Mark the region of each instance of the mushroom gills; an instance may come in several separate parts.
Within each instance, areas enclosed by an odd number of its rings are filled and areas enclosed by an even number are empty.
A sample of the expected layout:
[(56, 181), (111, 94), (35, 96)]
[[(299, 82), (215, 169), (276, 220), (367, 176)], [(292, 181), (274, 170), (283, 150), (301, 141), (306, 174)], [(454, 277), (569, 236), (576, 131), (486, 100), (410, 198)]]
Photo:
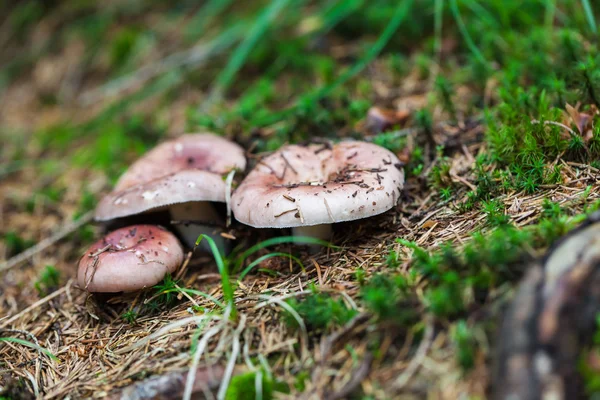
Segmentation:
[[(294, 238), (303, 237), (309, 237), (322, 240), (329, 241), (332, 235), (332, 228), (331, 224), (317, 224), (319, 225), (303, 226), (297, 226), (292, 228), (292, 234)], [(301, 243), (301, 241), (295, 239), (294, 242)], [(311, 245), (311, 249), (313, 247), (318, 247), (318, 245)]]
[[(229, 243), (218, 233), (222, 230), (218, 226), (224, 226), (223, 218), (219, 214), (211, 202), (206, 201), (175, 204), (169, 207), (174, 229), (177, 231), (186, 245), (193, 248), (199, 236), (204, 234), (212, 238), (220, 251), (223, 253), (227, 253), (229, 249)], [(210, 247), (207, 241), (203, 240), (198, 247), (205, 251), (210, 251)]]

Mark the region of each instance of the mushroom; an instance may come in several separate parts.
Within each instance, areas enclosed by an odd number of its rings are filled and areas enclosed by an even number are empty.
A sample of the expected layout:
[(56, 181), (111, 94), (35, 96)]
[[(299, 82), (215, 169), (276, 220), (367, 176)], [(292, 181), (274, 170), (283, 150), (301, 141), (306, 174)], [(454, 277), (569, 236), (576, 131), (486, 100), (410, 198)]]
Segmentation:
[(243, 149), (236, 144), (214, 134), (204, 133), (183, 135), (176, 139), (162, 143), (138, 160), (120, 177), (113, 191), (99, 202), (95, 212), (95, 220), (100, 221), (107, 221), (151, 211), (168, 209), (173, 220), (180, 221), (174, 227), (181, 235), (188, 246), (192, 247), (200, 234), (213, 232), (211, 225), (221, 225), (224, 221), (210, 202), (225, 202), (229, 188), (223, 177), (234, 169), (245, 170), (246, 162)]
[(291, 228), (294, 236), (302, 235), (328, 240), (331, 234), (331, 224), (365, 218), (385, 212), (398, 203), (404, 181), (404, 174), (399, 160), (392, 152), (373, 144), (356, 141), (349, 141), (333, 145), (327, 144), (303, 146), (289, 145), (261, 160), (240, 185), (232, 196), (232, 209), (237, 220), (251, 226), (259, 228)]
[(133, 291), (152, 286), (160, 282), (166, 274), (174, 272), (182, 263), (184, 256), (183, 248), (176, 237), (164, 228), (153, 225), (135, 225), (119, 229), (110, 233), (90, 247), (79, 263), (77, 280), (80, 287), (90, 292), (104, 292), (108, 293)]

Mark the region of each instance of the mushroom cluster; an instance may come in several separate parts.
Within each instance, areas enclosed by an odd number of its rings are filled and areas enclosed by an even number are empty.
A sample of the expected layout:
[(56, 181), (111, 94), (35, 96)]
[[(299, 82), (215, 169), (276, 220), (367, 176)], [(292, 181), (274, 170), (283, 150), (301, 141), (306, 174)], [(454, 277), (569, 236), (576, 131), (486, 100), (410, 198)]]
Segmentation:
[[(162, 143), (138, 160), (121, 176), (112, 192), (101, 199), (95, 211), (95, 220), (101, 222), (112, 222), (141, 214), (148, 214), (167, 210), (170, 218), (178, 223), (172, 225), (187, 246), (192, 247), (200, 234), (208, 234), (224, 248), (223, 238), (219, 235), (213, 235), (215, 227), (224, 226), (224, 219), (216, 209), (215, 203), (225, 203), (228, 191), (225, 177), (233, 170), (245, 170), (246, 160), (243, 149), (231, 141), (211, 133), (185, 134), (176, 139)], [(157, 226), (151, 234), (149, 225), (131, 225), (110, 233), (90, 248), (80, 260), (78, 274), (79, 285), (91, 292), (110, 292), (133, 291), (152, 286), (160, 282), (166, 274), (175, 271), (183, 260), (183, 247), (175, 235)], [(148, 221), (152, 221), (152, 217), (148, 215)]]
[[(255, 228), (292, 228), (293, 235), (330, 239), (332, 224), (364, 218), (385, 212), (398, 203), (404, 181), (402, 166), (395, 154), (377, 145), (356, 141), (347, 141), (335, 144), (288, 145), (258, 162), (231, 196), (231, 208), (237, 221)], [(231, 171), (246, 169), (244, 150), (236, 144), (216, 135), (204, 133), (185, 135), (159, 145), (137, 161), (120, 177), (113, 191), (100, 201), (95, 212), (95, 219), (100, 222), (113, 222), (144, 214), (147, 223), (152, 221), (152, 213), (168, 211), (175, 232), (188, 247), (193, 247), (200, 234), (210, 234), (221, 248), (225, 248), (224, 240), (215, 228), (225, 226), (225, 216), (214, 205), (227, 202), (231, 193)], [(90, 248), (80, 260), (78, 274), (79, 286), (91, 292), (110, 292), (133, 291), (157, 284), (168, 273), (174, 272), (183, 261), (183, 246), (174, 234), (159, 226), (146, 224), (126, 226), (110, 233)]]

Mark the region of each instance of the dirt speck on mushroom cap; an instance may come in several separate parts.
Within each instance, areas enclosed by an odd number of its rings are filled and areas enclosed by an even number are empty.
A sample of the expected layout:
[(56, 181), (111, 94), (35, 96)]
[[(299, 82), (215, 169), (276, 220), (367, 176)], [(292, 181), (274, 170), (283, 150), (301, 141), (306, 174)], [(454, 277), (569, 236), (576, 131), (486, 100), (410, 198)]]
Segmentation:
[(381, 147), (365, 142), (352, 141), (342, 143), (329, 147), (321, 145), (300, 146), (296, 145), (286, 146), (260, 161), (234, 193), (232, 197), (232, 210), (239, 221), (254, 227), (291, 227), (324, 224), (360, 219), (387, 211), (397, 203), (404, 183), (404, 172), (398, 165), (399, 161), (393, 153)]
[(152, 286), (161, 281), (166, 274), (174, 272), (181, 264), (183, 260), (183, 250), (181, 245), (174, 235), (161, 227), (153, 225), (134, 225), (119, 229), (110, 233), (90, 247), (80, 259), (77, 278), (78, 284), (81, 288), (91, 292), (110, 292), (133, 291)]

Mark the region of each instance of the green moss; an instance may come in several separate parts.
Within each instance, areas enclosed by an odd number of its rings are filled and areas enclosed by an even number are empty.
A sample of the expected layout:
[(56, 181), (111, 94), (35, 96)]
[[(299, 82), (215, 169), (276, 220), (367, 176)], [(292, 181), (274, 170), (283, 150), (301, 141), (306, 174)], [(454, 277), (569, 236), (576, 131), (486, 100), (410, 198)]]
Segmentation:
[(297, 374), (296, 373), (296, 378), (294, 383), (294, 387), (300, 392), (304, 391), (306, 387), (306, 381), (310, 380), (310, 374), (306, 371), (302, 371)]
[(60, 280), (60, 273), (55, 267), (51, 265), (47, 265), (40, 273), (39, 277), (34, 286), (38, 292), (41, 297), (47, 295), (53, 291), (58, 287)]
[(410, 273), (414, 280), (426, 279), (428, 283), (423, 293), (422, 304), (437, 316), (444, 317), (456, 317), (465, 311), (473, 301), (483, 301), (488, 291), (505, 281), (514, 277), (516, 262), (525, 256), (524, 247), (531, 237), (528, 233), (516, 229), (509, 226), (504, 226), (495, 230), (490, 235), (474, 234), (471, 240), (460, 252), (450, 245), (444, 245), (438, 251), (428, 252), (413, 243), (402, 240), (398, 241), (413, 250), (413, 256)]
[(435, 87), (439, 100), (442, 105), (444, 109), (450, 116), (452, 120), (457, 121), (457, 115), (456, 108), (454, 104), (454, 100), (452, 98), (454, 91), (451, 83), (447, 79), (440, 75), (435, 79)]
[(400, 265), (399, 257), (398, 256), (397, 252), (396, 252), (392, 250), (388, 254), (386, 258), (385, 262), (388, 268), (393, 269), (397, 269)]
[(409, 290), (409, 285), (406, 279), (401, 275), (390, 276), (385, 274), (376, 274), (361, 288), (360, 297), (365, 306), (382, 320), (386, 320), (393, 321), (400, 324), (405, 324), (416, 319), (416, 310), (410, 307), (402, 307), (402, 303), (410, 301)]
[(118, 68), (124, 65), (132, 55), (135, 47), (140, 37), (140, 31), (132, 27), (127, 27), (116, 34), (116, 35), (111, 44), (110, 51), (110, 63), (113, 68)]
[(121, 315), (121, 319), (125, 322), (129, 323), (130, 324), (135, 324), (136, 321), (138, 317), (138, 313), (133, 310), (127, 310)]
[(156, 303), (151, 306), (153, 308), (157, 307), (160, 305), (171, 305), (176, 299), (177, 295), (177, 291), (178, 281), (174, 280), (170, 274), (166, 274), (162, 282), (154, 286), (153, 288), (155, 292), (154, 299)]
[[(288, 304), (300, 315), (309, 330), (323, 330), (331, 327), (343, 325), (358, 313), (357, 310), (348, 307), (342, 299), (333, 297), (328, 293), (320, 293), (313, 290), (313, 293), (304, 297), (299, 300), (295, 298), (288, 300)], [(289, 314), (285, 317), (289, 326), (297, 326), (297, 321)]]
[(31, 246), (35, 245), (35, 241), (29, 239), (25, 239), (20, 236), (14, 231), (9, 231), (3, 235), (3, 240), (7, 249), (8, 256), (13, 256), (22, 252)]
[(451, 336), (455, 346), (456, 346), (456, 355), (458, 364), (464, 372), (471, 370), (474, 366), (475, 362), (476, 342), (475, 341), (472, 327), (469, 327), (465, 320), (460, 320), (454, 324), (451, 330)]
[(372, 140), (373, 143), (380, 146), (392, 151), (396, 153), (403, 149), (406, 145), (406, 137), (403, 137), (397, 134), (398, 133), (393, 131), (391, 132), (386, 132), (380, 133), (374, 136)]
[(500, 226), (508, 224), (511, 219), (505, 214), (504, 205), (500, 200), (490, 200), (488, 201), (483, 201), (481, 208), (482, 211), (486, 216), (488, 223), (493, 226)]
[[(243, 374), (234, 376), (231, 381), (225, 395), (225, 400), (255, 400), (259, 394), (256, 387), (257, 379), (257, 372), (250, 372)], [(263, 372), (261, 385), (262, 389), (261, 398), (264, 400), (272, 400), (275, 392), (281, 392), (286, 393), (290, 391), (285, 384), (280, 382), (275, 381), (269, 378), (267, 374)]]
[(453, 185), (450, 175), (450, 171), (451, 165), (450, 160), (446, 157), (440, 157), (438, 160), (438, 164), (432, 168), (429, 176), (429, 180), (431, 184), (434, 188), (441, 189), (449, 188)]

